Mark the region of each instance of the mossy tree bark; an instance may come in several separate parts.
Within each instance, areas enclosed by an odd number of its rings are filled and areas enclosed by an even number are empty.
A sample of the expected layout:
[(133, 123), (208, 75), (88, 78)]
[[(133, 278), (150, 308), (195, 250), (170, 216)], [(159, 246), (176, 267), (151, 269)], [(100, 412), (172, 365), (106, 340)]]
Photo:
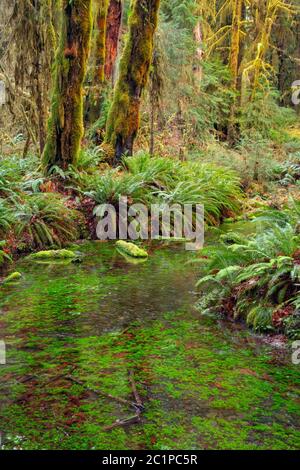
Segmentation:
[(115, 64), (117, 59), (119, 46), (119, 42), (122, 19), (122, 13), (123, 9), (122, 0), (110, 0), (107, 18), (106, 46), (105, 74), (106, 80), (111, 80), (114, 84), (115, 74)]
[(94, 123), (99, 118), (100, 112), (103, 88), (105, 80), (105, 76), (104, 72), (106, 55), (106, 41), (107, 19), (109, 0), (97, 0), (96, 7), (97, 5), (96, 16), (96, 37), (94, 49), (94, 68), (92, 80), (92, 86), (90, 87), (86, 101), (86, 105), (85, 118), (88, 123)]
[[(240, 28), (242, 16), (243, 0), (234, 0), (233, 7), (233, 16), (232, 25), (231, 44), (230, 57), (229, 64), (232, 76), (232, 89), (236, 94), (238, 90), (239, 63), (240, 53), (240, 48), (241, 30)], [(234, 143), (237, 137), (237, 132), (235, 120), (236, 112), (236, 98), (234, 98), (230, 113), (228, 128), (228, 140), (230, 143)]]
[(104, 72), (106, 55), (106, 40), (107, 22), (108, 8), (109, 4), (109, 0), (99, 0), (99, 9), (97, 15), (97, 24), (98, 32), (97, 30), (96, 49), (96, 67), (94, 79), (94, 84), (100, 84), (104, 82), (105, 78)]
[(134, 142), (139, 128), (139, 116), (141, 96), (148, 79), (153, 50), (154, 34), (157, 27), (160, 0), (134, 0), (132, 6), (132, 10), (129, 27), (129, 34), (121, 61), (119, 76), (115, 89), (112, 106), (108, 118), (106, 132), (106, 141), (112, 145), (115, 151), (115, 157), (118, 162), (123, 155), (132, 155)]
[(83, 125), (83, 83), (86, 72), (86, 68), (89, 51), (91, 27), (92, 23), (91, 12), (91, 0), (62, 0), (62, 18), (60, 42), (55, 61), (55, 81), (52, 99), (51, 114), (48, 124), (48, 132), (46, 144), (43, 156), (43, 162), (46, 173), (54, 164), (65, 170), (71, 165), (76, 163), (84, 130)]

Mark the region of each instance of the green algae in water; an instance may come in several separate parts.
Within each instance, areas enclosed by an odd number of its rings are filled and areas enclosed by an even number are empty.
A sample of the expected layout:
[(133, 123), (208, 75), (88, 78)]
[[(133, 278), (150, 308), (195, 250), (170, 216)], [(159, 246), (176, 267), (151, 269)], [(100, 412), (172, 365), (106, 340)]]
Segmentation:
[[(192, 293), (198, 275), (193, 265), (185, 265), (191, 254), (182, 250), (166, 248), (152, 251), (147, 263), (132, 266), (109, 244), (89, 243), (79, 248), (85, 254), (82, 265), (48, 265), (41, 271), (40, 266), (23, 261), (19, 264), (27, 280), (16, 288), (4, 287), (0, 292), (2, 336), (8, 344), (8, 365), (0, 367), (2, 441), (4, 449), (156, 449), (299, 449), (299, 369), (286, 359), (244, 329), (219, 323), (214, 319), (203, 318), (191, 307), (197, 297)], [(141, 424), (105, 432), (103, 428), (132, 414), (128, 407), (105, 398), (105, 393), (132, 401), (132, 391), (128, 377), (131, 370), (146, 408)], [(83, 385), (67, 380), (68, 376), (104, 393), (104, 397), (94, 396)]]

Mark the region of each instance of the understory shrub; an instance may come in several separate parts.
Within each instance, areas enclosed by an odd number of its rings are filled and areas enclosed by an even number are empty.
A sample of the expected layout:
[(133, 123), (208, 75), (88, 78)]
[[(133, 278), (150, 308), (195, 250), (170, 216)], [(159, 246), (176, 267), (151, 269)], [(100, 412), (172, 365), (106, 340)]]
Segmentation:
[(49, 193), (43, 193), (39, 194), (32, 194), (28, 196), (20, 202), (17, 202), (15, 206), (17, 223), (16, 222), (15, 231), (17, 238), (23, 240), (29, 245), (35, 248), (54, 246), (60, 246), (66, 242), (75, 240), (78, 236), (78, 228), (79, 213), (66, 207), (66, 202), (59, 194)]
[[(250, 326), (259, 331), (283, 331), (290, 336), (297, 336), (300, 332), (295, 326), (295, 318), (299, 315), (300, 299), (300, 234), (299, 230), (300, 210), (300, 204), (293, 202), (292, 208), (280, 212), (268, 210), (257, 217), (254, 221), (258, 226), (256, 236), (249, 237), (236, 233), (228, 233), (221, 236), (221, 242), (219, 246), (208, 247), (204, 249), (198, 262), (202, 265), (203, 276), (197, 283), (204, 295), (198, 306), (206, 312), (218, 311), (234, 319), (244, 318)], [(214, 287), (209, 295), (205, 296), (206, 287), (208, 283)]]
[(141, 202), (148, 205), (153, 203), (160, 204), (200, 204), (204, 205), (206, 223), (210, 225), (218, 225), (224, 217), (236, 214), (240, 208), (242, 197), (239, 179), (234, 171), (213, 165), (199, 162), (181, 162), (172, 158), (151, 157), (147, 154), (139, 154), (133, 157), (123, 158), (123, 168), (106, 171), (102, 177), (87, 181), (88, 189), (87, 194), (93, 198), (96, 204), (102, 204), (107, 202), (117, 204), (120, 196), (127, 196), (130, 203)]

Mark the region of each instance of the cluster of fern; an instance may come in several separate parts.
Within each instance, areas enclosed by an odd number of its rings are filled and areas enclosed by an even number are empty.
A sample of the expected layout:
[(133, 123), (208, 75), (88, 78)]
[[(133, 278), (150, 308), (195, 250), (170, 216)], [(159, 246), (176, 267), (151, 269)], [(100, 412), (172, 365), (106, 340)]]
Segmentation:
[(48, 192), (44, 179), (38, 170), (38, 160), (34, 158), (23, 159), (19, 157), (12, 157), (6, 158), (2, 157), (0, 173), (0, 240), (2, 240), (0, 248), (0, 266), (9, 260), (5, 247), (9, 245), (12, 250), (21, 251), (45, 247), (60, 246), (67, 241), (75, 240), (78, 234), (76, 220), (78, 214), (73, 210), (67, 207), (67, 200), (59, 194), (54, 192)]
[(84, 182), (86, 193), (94, 199), (95, 203), (99, 205), (105, 203), (118, 204), (120, 196), (127, 196), (130, 201), (149, 205), (154, 204), (203, 204), (205, 212), (205, 218), (208, 225), (218, 225), (223, 218), (232, 216), (240, 211), (242, 196), (239, 178), (234, 171), (210, 164), (193, 161), (182, 162), (177, 159), (158, 157), (151, 157), (147, 154), (141, 153), (133, 157), (123, 158), (123, 166), (115, 169), (110, 169), (100, 176), (87, 177)]
[[(300, 232), (299, 228), (300, 212), (300, 203), (293, 202), (292, 207), (282, 211), (266, 211), (257, 217), (254, 221), (256, 228), (256, 234), (250, 237), (237, 233), (232, 232), (221, 235), (221, 242), (219, 246), (207, 247), (202, 251), (200, 262), (203, 268), (203, 276), (197, 283), (203, 294), (199, 307), (206, 312), (219, 312), (234, 319), (244, 319), (254, 330), (267, 332), (276, 331), (284, 332), (288, 336), (294, 338), (300, 336)], [(209, 295), (205, 295), (207, 283), (213, 287)]]

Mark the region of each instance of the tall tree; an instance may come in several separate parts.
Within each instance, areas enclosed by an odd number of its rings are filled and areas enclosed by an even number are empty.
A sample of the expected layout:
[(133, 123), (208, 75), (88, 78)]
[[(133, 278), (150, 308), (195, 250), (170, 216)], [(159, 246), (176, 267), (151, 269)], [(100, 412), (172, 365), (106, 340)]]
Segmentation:
[[(10, 6), (4, 4), (3, 9), (8, 16), (0, 32), (0, 71), (4, 76), (6, 83), (9, 107), (15, 123), (20, 119), (22, 122), (21, 127), (22, 131), (26, 129), (27, 138), (24, 150), (25, 155), (31, 142), (35, 145), (36, 149), (41, 154), (44, 147), (46, 135), (47, 112), (49, 107), (49, 92), (51, 85), (51, 69), (54, 56), (56, 39), (53, 24), (53, 14), (57, 10), (52, 4), (52, 0), (19, 0), (15, 2), (10, 2)], [(4, 38), (9, 36), (9, 40)]]
[(122, 20), (122, 11), (123, 9), (122, 0), (110, 0), (107, 18), (106, 43), (105, 78), (108, 80), (112, 79), (113, 84), (114, 83), (115, 75), (115, 63), (117, 58), (120, 33), (121, 26)]
[(134, 0), (132, 4), (132, 12), (130, 18), (129, 33), (121, 61), (119, 77), (115, 89), (113, 101), (108, 118), (106, 132), (106, 142), (110, 143), (113, 147), (115, 152), (115, 157), (117, 161), (125, 154), (132, 155), (134, 142), (138, 131), (141, 99), (142, 93), (147, 83), (153, 51), (154, 34), (157, 27), (160, 0)]
[(104, 74), (106, 55), (106, 42), (107, 20), (109, 0), (96, 0), (96, 12), (95, 16), (96, 20), (96, 34), (93, 57), (94, 65), (92, 75), (92, 84), (89, 89), (86, 99), (85, 108), (85, 119), (90, 123), (94, 123), (99, 118), (103, 88), (105, 81), (105, 74)]
[(98, 0), (99, 6), (98, 4), (97, 23), (98, 32), (97, 30), (96, 49), (96, 68), (94, 78), (94, 83), (100, 84), (104, 82), (105, 78), (104, 69), (105, 69), (106, 51), (106, 41), (107, 21), (109, 2), (109, 0)]
[(91, 15), (91, 0), (62, 0), (62, 17), (60, 43), (55, 62), (55, 81), (52, 99), (51, 114), (48, 125), (47, 141), (43, 155), (43, 162), (46, 172), (53, 164), (65, 169), (71, 164), (76, 164), (83, 132), (83, 87), (89, 50), (92, 20)]
[[(229, 61), (229, 66), (231, 71), (232, 77), (232, 88), (235, 94), (238, 90), (239, 61), (240, 55), (241, 25), (243, 4), (243, 0), (234, 0), (233, 5), (232, 19), (231, 40), (230, 56)], [(235, 97), (233, 103), (231, 107), (230, 115), (228, 127), (228, 141), (232, 143), (235, 141), (236, 137), (235, 115), (236, 113), (236, 99)]]
[[(267, 85), (269, 82), (269, 78), (272, 67), (269, 62), (268, 54), (271, 46), (272, 36), (272, 32), (281, 13), (284, 12), (289, 15), (295, 14), (295, 10), (292, 4), (289, 0), (267, 0), (259, 2), (256, 0), (251, 1), (252, 11), (255, 27), (255, 34), (256, 38), (253, 42), (255, 58), (246, 64), (243, 70), (243, 84), (249, 82), (251, 90), (251, 99), (254, 100), (257, 92), (263, 80)], [(242, 102), (244, 102), (244, 86), (242, 86)]]

